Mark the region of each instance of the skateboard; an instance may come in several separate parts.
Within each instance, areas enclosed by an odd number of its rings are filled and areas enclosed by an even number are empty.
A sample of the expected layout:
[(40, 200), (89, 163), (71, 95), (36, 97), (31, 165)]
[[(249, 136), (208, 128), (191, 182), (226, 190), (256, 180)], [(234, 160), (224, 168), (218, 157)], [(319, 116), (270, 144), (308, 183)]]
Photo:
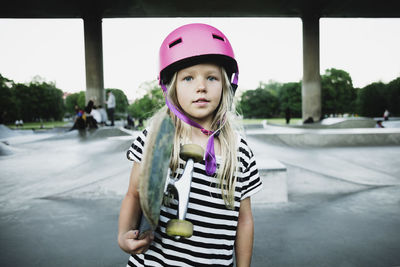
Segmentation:
[(158, 223), (162, 201), (163, 201), (166, 181), (169, 175), (168, 172), (175, 131), (171, 118), (166, 113), (154, 118), (154, 119), (146, 141), (139, 178), (139, 187), (138, 185), (139, 198), (142, 212), (141, 221), (139, 227), (139, 231), (141, 235), (148, 231), (154, 231)]
[(194, 163), (203, 160), (204, 151), (200, 146), (193, 144), (182, 145), (180, 152), (180, 157), (186, 162), (182, 176), (179, 179), (171, 178), (169, 171), (169, 163), (174, 139), (175, 129), (170, 117), (166, 113), (154, 119), (151, 130), (147, 138), (139, 178), (139, 196), (142, 213), (139, 229), (140, 235), (142, 235), (149, 231), (154, 231), (158, 224), (162, 202), (167, 206), (170, 199), (176, 197), (178, 200), (178, 214), (177, 219), (172, 219), (168, 221), (166, 229), (167, 234), (178, 239), (192, 236), (193, 232), (193, 225), (189, 221), (185, 220), (189, 198)]

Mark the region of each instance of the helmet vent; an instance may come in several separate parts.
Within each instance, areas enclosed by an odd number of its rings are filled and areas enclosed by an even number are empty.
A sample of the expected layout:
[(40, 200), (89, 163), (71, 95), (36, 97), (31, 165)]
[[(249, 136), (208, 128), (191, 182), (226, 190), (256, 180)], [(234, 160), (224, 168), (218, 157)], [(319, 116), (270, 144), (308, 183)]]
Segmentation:
[(171, 48), (176, 45), (182, 42), (182, 40), (183, 39), (179, 38), (178, 39), (174, 41), (169, 44), (169, 48)]
[(218, 35), (214, 34), (212, 34), (213, 38), (216, 39), (220, 40), (224, 42), (225, 42), (225, 39), (222, 37)]

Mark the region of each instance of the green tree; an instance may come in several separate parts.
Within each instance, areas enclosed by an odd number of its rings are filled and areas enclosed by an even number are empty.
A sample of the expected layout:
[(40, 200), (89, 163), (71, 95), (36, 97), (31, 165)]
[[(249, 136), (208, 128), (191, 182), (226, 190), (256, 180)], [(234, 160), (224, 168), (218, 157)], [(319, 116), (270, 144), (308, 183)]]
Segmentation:
[(147, 82), (141, 85), (141, 89), (142, 89), (147, 93), (141, 98), (136, 100), (130, 105), (128, 109), (128, 113), (133, 117), (139, 119), (146, 119), (150, 117), (165, 104), (164, 96), (161, 89), (158, 85), (156, 81), (150, 81), (152, 82)]
[(85, 105), (85, 91), (79, 91), (81, 92), (71, 94), (67, 96), (65, 100), (65, 104), (66, 112), (68, 112), (70, 114), (74, 114), (75, 112), (75, 106), (76, 104), (79, 108), (80, 109), (84, 109)]
[(292, 82), (290, 83), (286, 83), (282, 85), (279, 91), (278, 97), (279, 97), (280, 108), (281, 114), (285, 114), (284, 113), (288, 107), (290, 109), (291, 117), (301, 117), (302, 115), (302, 110), (301, 87), (301, 83), (297, 82)]
[(78, 98), (77, 100), (78, 106), (80, 109), (84, 109), (86, 105), (86, 95), (85, 91), (80, 91), (78, 94)]
[(387, 84), (385, 92), (384, 92), (387, 105), (387, 109), (391, 112), (391, 115), (395, 115), (399, 116), (400, 114), (400, 77), (394, 80), (393, 80)]
[(0, 123), (8, 123), (12, 122), (16, 120), (15, 107), (16, 109), (15, 99), (13, 95), (13, 92), (14, 82), (4, 77), (0, 74)]
[(269, 80), (268, 83), (266, 83), (260, 82), (258, 88), (269, 91), (272, 95), (277, 96), (278, 96), (279, 93), (282, 87), (282, 84), (273, 80)]
[(31, 93), (30, 106), (31, 112), (33, 113), (34, 119), (55, 120), (62, 120), (64, 113), (63, 93), (60, 89), (56, 88), (55, 83), (43, 81), (45, 80), (37, 75), (29, 85), (29, 89)]
[[(31, 94), (30, 89), (27, 85), (19, 83), (16, 83), (14, 89), (14, 93), (16, 101), (16, 105), (15, 112), (16, 116), (18, 119), (22, 119), (26, 122), (35, 120), (35, 114), (36, 110), (34, 108), (35, 103), (37, 97), (32, 95)], [(36, 98), (33, 100), (32, 102), (32, 98)]]
[(55, 84), (50, 82), (45, 82), (44, 79), (37, 76), (28, 84), (23, 84), (19, 83), (15, 84), (12, 89), (15, 101), (15, 108), (13, 109), (16, 119), (22, 119), (26, 122), (44, 120), (59, 120), (63, 118), (64, 110), (63, 93), (60, 89), (56, 88)]
[(356, 107), (355, 103), (357, 96), (356, 91), (352, 84), (352, 80), (350, 76), (346, 71), (332, 68), (326, 70), (324, 75), (321, 76), (322, 115), (328, 114), (349, 113), (355, 113)]
[(385, 84), (381, 82), (377, 82), (369, 85), (359, 90), (357, 101), (357, 109), (359, 114), (363, 116), (372, 117), (382, 116), (383, 113), (387, 105), (385, 97)]
[(75, 105), (78, 105), (78, 101), (79, 93), (73, 93), (69, 95), (68, 95), (65, 100), (65, 108), (67, 113), (71, 114), (71, 115), (75, 113)]
[(270, 90), (261, 88), (256, 88), (258, 89), (245, 91), (242, 95), (240, 100), (238, 104), (238, 110), (242, 113), (245, 118), (263, 118), (272, 117), (276, 116), (279, 112), (279, 103), (278, 96), (274, 95), (274, 91), (271, 92)]
[(127, 112), (128, 108), (129, 105), (128, 100), (124, 92), (121, 90), (120, 89), (108, 88), (109, 89), (105, 89), (107, 95), (108, 91), (111, 91), (115, 97), (116, 103), (116, 107), (115, 112), (117, 113), (124, 114)]

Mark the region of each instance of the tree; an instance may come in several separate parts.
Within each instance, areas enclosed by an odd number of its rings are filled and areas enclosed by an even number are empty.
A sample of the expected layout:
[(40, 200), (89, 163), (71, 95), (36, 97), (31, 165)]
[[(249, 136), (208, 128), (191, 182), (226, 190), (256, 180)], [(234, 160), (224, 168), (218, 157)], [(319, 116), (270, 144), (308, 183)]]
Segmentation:
[(242, 112), (242, 113), (245, 118), (262, 118), (273, 117), (279, 113), (279, 104), (278, 97), (273, 94), (270, 90), (260, 88), (256, 88), (258, 89), (245, 91), (242, 95), (241, 99), (238, 105), (238, 110)]
[(286, 83), (282, 85), (279, 91), (278, 97), (279, 97), (280, 106), (280, 110), (283, 114), (286, 110), (286, 109), (290, 109), (290, 113), (292, 117), (301, 117), (302, 115), (302, 110), (301, 87), (301, 83), (297, 82), (293, 82), (289, 83)]
[(85, 105), (85, 91), (79, 91), (81, 92), (71, 94), (66, 97), (65, 102), (65, 108), (67, 113), (74, 114), (75, 112), (75, 108), (76, 104), (79, 108), (80, 109), (84, 109)]
[(80, 91), (78, 95), (77, 103), (79, 108), (82, 109), (84, 109), (86, 105), (86, 95), (85, 91)]
[(385, 97), (387, 105), (387, 109), (391, 112), (392, 115), (400, 115), (400, 77), (394, 80), (393, 80), (387, 84), (385, 92)]
[(47, 82), (42, 78), (37, 75), (29, 85), (30, 95), (31, 93), (30, 105), (31, 111), (35, 117), (34, 119), (55, 120), (62, 120), (64, 113), (63, 93), (60, 89), (56, 88), (55, 83), (51, 82)]
[(4, 77), (0, 74), (0, 123), (9, 123), (13, 121), (15, 121), (16, 117), (15, 116), (15, 112), (11, 112), (16, 109), (15, 108), (15, 99), (13, 96), (13, 90), (14, 82)]
[(158, 85), (156, 81), (150, 81), (152, 82), (147, 82), (141, 85), (141, 88), (147, 93), (141, 98), (136, 100), (130, 105), (128, 109), (128, 113), (133, 117), (139, 119), (146, 119), (150, 117), (165, 104), (164, 96), (161, 89)]
[(75, 105), (78, 105), (78, 101), (79, 93), (75, 93), (68, 95), (65, 100), (65, 108), (66, 112), (70, 114), (74, 114), (75, 112)]
[(324, 75), (321, 76), (322, 115), (327, 114), (334, 114), (355, 113), (356, 108), (355, 106), (356, 96), (357, 98), (356, 90), (353, 88), (351, 76), (346, 71), (332, 68), (326, 70)]
[(31, 95), (30, 89), (27, 85), (19, 83), (16, 83), (14, 89), (16, 90), (14, 91), (16, 102), (16, 107), (15, 112), (16, 116), (18, 119), (22, 119), (27, 122), (28, 121), (34, 121), (36, 117), (35, 118), (35, 113), (36, 111), (34, 107), (35, 106), (37, 101), (37, 97), (33, 94)]
[(374, 117), (378, 116), (382, 116), (383, 113), (387, 105), (384, 93), (385, 91), (385, 84), (381, 82), (376, 82), (378, 83), (373, 83), (359, 90), (357, 101), (357, 109), (359, 114), (363, 116)]
[(51, 120), (55, 119), (58, 120), (62, 119), (64, 111), (64, 105), (62, 97), (63, 93), (60, 89), (56, 88), (55, 84), (51, 82), (46, 82), (43, 78), (36, 76), (29, 84), (13, 83), (10, 89), (12, 97), (10, 101), (11, 105), (6, 105), (8, 117), (7, 121), (10, 122), (17, 119), (21, 119), (26, 122), (33, 121), (37, 121), (42, 119), (47, 120)]

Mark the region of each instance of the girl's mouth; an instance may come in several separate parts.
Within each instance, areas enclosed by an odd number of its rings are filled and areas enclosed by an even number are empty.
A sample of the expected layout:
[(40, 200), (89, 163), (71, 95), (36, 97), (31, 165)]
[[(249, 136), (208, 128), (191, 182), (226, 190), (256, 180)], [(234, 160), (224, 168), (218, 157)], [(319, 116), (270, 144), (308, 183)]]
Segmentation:
[(210, 102), (206, 99), (204, 98), (200, 98), (192, 102), (195, 103), (199, 103), (197, 104), (206, 103)]

